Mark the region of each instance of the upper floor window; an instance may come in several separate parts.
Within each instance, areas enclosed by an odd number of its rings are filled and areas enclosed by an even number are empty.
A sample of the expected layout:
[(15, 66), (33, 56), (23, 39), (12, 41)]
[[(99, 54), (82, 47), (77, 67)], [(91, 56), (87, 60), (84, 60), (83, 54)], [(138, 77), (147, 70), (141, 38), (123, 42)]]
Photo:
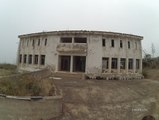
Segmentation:
[(72, 38), (70, 37), (62, 37), (60, 42), (63, 43), (72, 43)]
[(34, 39), (33, 38), (32, 45), (34, 48), (35, 43)]
[(75, 37), (74, 40), (75, 43), (87, 43), (87, 38), (85, 37)]
[(106, 45), (106, 43), (105, 39), (102, 39), (102, 46), (105, 47)]
[(38, 46), (40, 46), (40, 39), (38, 39)]
[(45, 47), (47, 44), (47, 39), (45, 39)]
[(130, 41), (128, 41), (128, 47), (130, 50)]
[(120, 42), (120, 48), (123, 48), (123, 43), (121, 39)]
[(115, 46), (114, 41), (112, 38), (111, 43), (111, 47), (114, 47)]
[(137, 50), (137, 42), (135, 42), (135, 47)]

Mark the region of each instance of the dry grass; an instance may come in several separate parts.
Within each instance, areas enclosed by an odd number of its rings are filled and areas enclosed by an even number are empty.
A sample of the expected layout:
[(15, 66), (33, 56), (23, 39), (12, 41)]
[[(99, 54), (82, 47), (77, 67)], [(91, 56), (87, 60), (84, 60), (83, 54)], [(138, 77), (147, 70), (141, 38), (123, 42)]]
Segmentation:
[(16, 67), (17, 69), (16, 65), (10, 64), (0, 64), (0, 76), (7, 76), (12, 74), (16, 74), (17, 72), (16, 71)]

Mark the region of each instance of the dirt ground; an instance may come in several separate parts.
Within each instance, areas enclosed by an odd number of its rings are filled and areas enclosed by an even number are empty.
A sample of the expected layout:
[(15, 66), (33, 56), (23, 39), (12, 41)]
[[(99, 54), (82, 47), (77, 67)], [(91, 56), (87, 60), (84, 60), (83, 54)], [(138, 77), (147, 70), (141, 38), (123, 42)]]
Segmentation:
[(61, 75), (57, 75), (55, 76), (63, 79), (55, 79), (54, 81), (56, 86), (60, 89), (62, 89), (64, 98), (63, 97), (64, 109), (64, 113), (61, 118), (58, 119), (61, 120), (142, 120), (143, 117), (147, 115), (152, 115), (157, 119), (155, 120), (159, 120), (158, 112), (159, 112), (159, 101), (158, 97), (159, 89), (159, 82), (154, 80), (145, 79), (139, 80), (119, 80), (121, 81), (113, 80), (83, 80), (78, 78), (77, 75), (72, 75), (71, 77), (65, 76), (61, 77)]

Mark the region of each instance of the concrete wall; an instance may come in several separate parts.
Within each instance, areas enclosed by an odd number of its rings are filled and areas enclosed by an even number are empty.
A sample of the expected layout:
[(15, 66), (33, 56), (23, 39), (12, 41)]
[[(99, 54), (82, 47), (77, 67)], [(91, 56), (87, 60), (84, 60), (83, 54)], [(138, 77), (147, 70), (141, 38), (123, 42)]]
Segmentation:
[(38, 100), (34, 100), (29, 97), (22, 97), (4, 96), (0, 96), (0, 120), (49, 120), (53, 118), (59, 117), (62, 113), (62, 97), (60, 96), (46, 97), (41, 98), (43, 99)]

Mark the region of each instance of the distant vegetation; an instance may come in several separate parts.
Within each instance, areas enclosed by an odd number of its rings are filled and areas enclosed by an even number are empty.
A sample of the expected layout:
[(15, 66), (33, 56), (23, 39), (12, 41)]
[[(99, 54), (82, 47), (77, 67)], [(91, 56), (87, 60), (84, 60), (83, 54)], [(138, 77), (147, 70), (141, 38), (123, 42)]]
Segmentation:
[(12, 64), (8, 64), (4, 63), (6, 64), (0, 64), (0, 76), (5, 76), (13, 74), (16, 74), (17, 72), (16, 68), (17, 70), (17, 66)]
[(151, 58), (151, 56), (152, 55), (148, 54), (144, 57), (143, 62), (143, 73), (144, 77), (150, 79), (154, 79), (159, 80), (159, 57)]

